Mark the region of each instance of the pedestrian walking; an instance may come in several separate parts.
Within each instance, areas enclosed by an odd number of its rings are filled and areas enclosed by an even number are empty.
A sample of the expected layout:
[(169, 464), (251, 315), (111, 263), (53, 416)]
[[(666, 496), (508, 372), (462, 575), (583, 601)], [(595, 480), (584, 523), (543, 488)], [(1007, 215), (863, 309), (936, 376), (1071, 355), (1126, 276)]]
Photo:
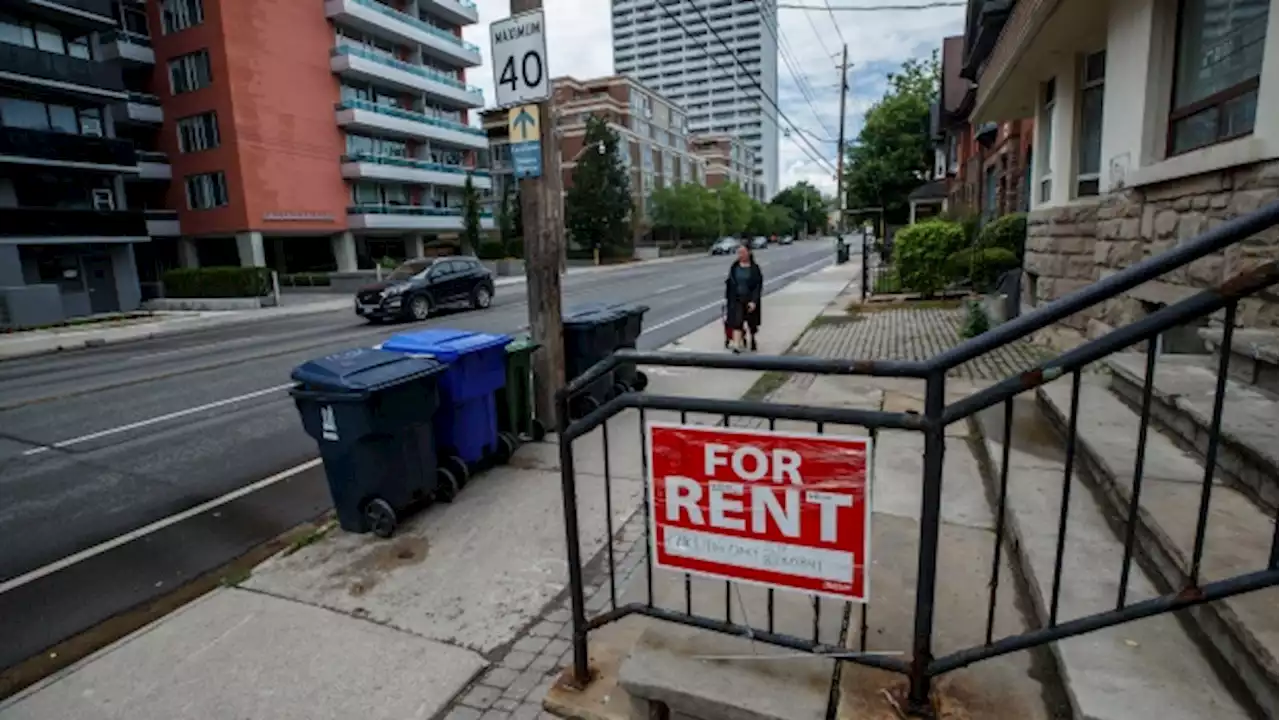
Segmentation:
[(745, 246), (739, 246), (735, 262), (731, 265), (726, 281), (725, 302), (726, 308), (725, 322), (727, 331), (732, 331), (732, 350), (736, 353), (748, 348), (753, 351), (757, 350), (757, 336), (761, 320), (761, 303), (763, 284), (763, 275), (750, 249)]

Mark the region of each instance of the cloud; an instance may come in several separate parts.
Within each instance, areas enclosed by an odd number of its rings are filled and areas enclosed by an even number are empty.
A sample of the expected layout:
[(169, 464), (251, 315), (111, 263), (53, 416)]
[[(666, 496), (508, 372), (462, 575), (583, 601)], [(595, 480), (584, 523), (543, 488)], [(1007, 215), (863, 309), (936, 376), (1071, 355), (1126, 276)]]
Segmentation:
[[(885, 93), (885, 76), (911, 57), (923, 58), (941, 47), (942, 38), (963, 31), (964, 7), (866, 12), (825, 12), (825, 5), (870, 5), (880, 0), (802, 0), (819, 10), (778, 9), (780, 40), (778, 103), (784, 115), (802, 131), (781, 133), (788, 124), (780, 120), (779, 156), (780, 188), (804, 180), (833, 195), (836, 181), (829, 168), (805, 155), (816, 151), (834, 166), (839, 118), (839, 53), (843, 42), (848, 44), (850, 67), (845, 140), (855, 138), (862, 125), (863, 113)], [(612, 74), (611, 2), (604, 0), (544, 0), (548, 33), (549, 64), (552, 75), (572, 75), (583, 79)], [(481, 46), (484, 65), (468, 72), (468, 82), (482, 88), (490, 105), (494, 100), (488, 24), (509, 14), (508, 0), (478, 0), (480, 23), (464, 29), (464, 38)], [(807, 135), (813, 151), (798, 138)]]

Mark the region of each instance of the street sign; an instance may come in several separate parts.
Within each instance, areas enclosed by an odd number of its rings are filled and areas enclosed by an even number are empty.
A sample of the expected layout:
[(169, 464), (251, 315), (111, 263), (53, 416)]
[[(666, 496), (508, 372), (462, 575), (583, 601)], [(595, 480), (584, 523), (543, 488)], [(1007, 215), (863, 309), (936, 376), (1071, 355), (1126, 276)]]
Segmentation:
[(493, 22), (490, 27), (496, 103), (498, 107), (540, 102), (550, 97), (550, 89), (543, 10), (535, 10)]
[(508, 128), (509, 146), (516, 178), (536, 178), (542, 175), (540, 132), (540, 118), (539, 107), (535, 104), (518, 106), (508, 109)]
[(656, 567), (858, 602), (867, 602), (870, 540), (871, 442), (869, 438), (759, 431), (717, 427), (651, 423), (647, 426), (652, 554)]

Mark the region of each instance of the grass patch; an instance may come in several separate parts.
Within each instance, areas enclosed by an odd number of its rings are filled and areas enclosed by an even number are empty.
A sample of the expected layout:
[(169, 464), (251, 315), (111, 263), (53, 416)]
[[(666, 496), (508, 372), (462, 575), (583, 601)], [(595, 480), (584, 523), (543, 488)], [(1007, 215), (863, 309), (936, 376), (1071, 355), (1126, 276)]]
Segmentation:
[(335, 519), (329, 519), (324, 522), (314, 529), (296, 538), (282, 554), (284, 556), (289, 556), (312, 544), (316, 543), (338, 525)]
[(758, 401), (762, 401), (782, 387), (792, 374), (778, 371), (765, 371), (745, 394), (742, 399)]
[(229, 588), (235, 587), (248, 580), (251, 576), (252, 568), (247, 566), (234, 568), (229, 572), (223, 575), (219, 579), (219, 585)]

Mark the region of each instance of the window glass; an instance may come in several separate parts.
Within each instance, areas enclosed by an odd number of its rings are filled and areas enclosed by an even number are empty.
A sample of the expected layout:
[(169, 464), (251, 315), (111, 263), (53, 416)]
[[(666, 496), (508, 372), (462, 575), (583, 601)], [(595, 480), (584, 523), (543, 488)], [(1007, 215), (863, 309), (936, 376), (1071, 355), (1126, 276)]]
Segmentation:
[(81, 59), (88, 60), (92, 59), (91, 48), (87, 37), (80, 37), (67, 41), (67, 50), (69, 55)]
[(347, 152), (351, 154), (364, 153), (372, 153), (374, 144), (372, 139), (364, 136), (356, 135), (347, 135)]
[(1256, 113), (1256, 90), (1261, 69), (1268, 22), (1269, 0), (1184, 0), (1181, 9), (1176, 54), (1176, 73), (1174, 87), (1169, 149), (1175, 154), (1252, 132)]
[(61, 54), (65, 54), (65, 48), (62, 36), (58, 29), (54, 27), (41, 24), (36, 24), (35, 29), (36, 47), (41, 50)]
[(58, 105), (48, 105), (51, 129), (55, 131), (73, 134), (80, 134), (80, 126), (76, 111), (73, 107)]
[(0, 120), (5, 126), (40, 130), (49, 130), (49, 121), (45, 105), (39, 102), (7, 97), (0, 97)]
[(386, 185), (382, 188), (386, 204), (399, 205), (404, 205), (408, 203), (408, 197), (406, 188), (402, 185)]
[(0, 15), (0, 42), (28, 47), (35, 47), (35, 37), (32, 28), (12, 17)]
[(380, 204), (380, 197), (377, 184), (365, 182), (358, 182), (353, 185), (353, 191), (354, 199), (356, 204)]

